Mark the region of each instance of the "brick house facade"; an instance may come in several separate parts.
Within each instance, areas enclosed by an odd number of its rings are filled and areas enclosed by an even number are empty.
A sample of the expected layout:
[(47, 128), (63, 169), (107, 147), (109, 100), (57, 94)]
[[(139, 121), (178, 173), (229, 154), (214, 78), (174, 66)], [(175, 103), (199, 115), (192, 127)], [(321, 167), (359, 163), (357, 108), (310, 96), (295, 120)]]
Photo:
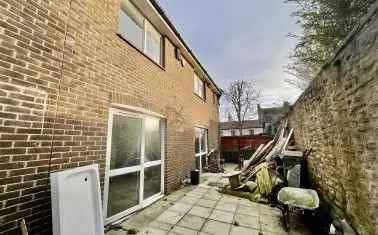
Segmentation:
[[(117, 110), (159, 116), (165, 123), (164, 148), (164, 192), (168, 193), (177, 188), (195, 166), (195, 126), (207, 130), (207, 148), (218, 148), (219, 140), (219, 119), (218, 102), (221, 92), (169, 21), (163, 12), (153, 0), (134, 1), (144, 16), (162, 36), (162, 63), (158, 63), (137, 48), (119, 33), (120, 0), (93, 0), (89, 1), (75, 0), (0, 0), (0, 203), (0, 233), (13, 234), (18, 233), (18, 223), (23, 217), (33, 234), (51, 231), (51, 211), (49, 185), (49, 173), (90, 164), (99, 164), (102, 189), (105, 183), (109, 110)], [(203, 83), (205, 100), (195, 95), (193, 89), (195, 82), (195, 76)]]

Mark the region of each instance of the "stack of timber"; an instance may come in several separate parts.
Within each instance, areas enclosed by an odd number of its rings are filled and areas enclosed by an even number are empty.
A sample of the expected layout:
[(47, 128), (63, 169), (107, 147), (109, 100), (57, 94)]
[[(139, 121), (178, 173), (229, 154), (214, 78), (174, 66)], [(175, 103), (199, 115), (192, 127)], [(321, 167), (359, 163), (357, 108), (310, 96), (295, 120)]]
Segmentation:
[(238, 191), (244, 197), (248, 196), (250, 200), (260, 202), (268, 202), (270, 195), (283, 187), (284, 180), (277, 172), (275, 158), (287, 150), (288, 146), (293, 135), (293, 129), (288, 129), (288, 121), (283, 121), (276, 134), (273, 140), (264, 145), (260, 145), (251, 157), (245, 161), (243, 166), (240, 171), (235, 171), (223, 176), (229, 178), (229, 186), (224, 188), (224, 192), (234, 195), (236, 195)]

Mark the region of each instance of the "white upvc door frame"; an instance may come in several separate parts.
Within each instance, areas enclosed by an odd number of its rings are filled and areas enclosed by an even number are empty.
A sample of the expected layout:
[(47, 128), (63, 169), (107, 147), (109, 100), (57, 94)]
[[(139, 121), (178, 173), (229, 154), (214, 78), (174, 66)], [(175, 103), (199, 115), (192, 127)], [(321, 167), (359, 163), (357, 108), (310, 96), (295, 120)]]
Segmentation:
[[(195, 153), (195, 159), (196, 161), (198, 157), (200, 161), (199, 167), (199, 169), (202, 174), (202, 157), (205, 156), (205, 159), (208, 153), (208, 129), (207, 129), (203, 127), (195, 127), (195, 133), (197, 129), (203, 130), (205, 134), (203, 135), (205, 136), (200, 136), (199, 145), (199, 149), (200, 149), (199, 153)], [(202, 142), (202, 138), (206, 139), (205, 140), (205, 147), (204, 151), (203, 151), (201, 143)]]
[[(164, 179), (165, 139), (165, 121), (161, 122), (160, 130), (161, 136), (161, 159), (159, 160), (145, 163), (145, 118), (155, 118), (161, 120), (163, 118), (153, 115), (135, 113), (114, 108), (110, 108), (109, 112), (107, 142), (105, 175), (103, 208), (103, 213), (105, 225), (112, 223), (126, 216), (151, 204), (164, 196)], [(140, 165), (111, 170), (110, 168), (111, 154), (112, 131), (114, 116), (118, 115), (135, 118), (140, 118), (142, 121), (142, 126), (141, 130), (142, 134), (141, 147), (141, 160)], [(138, 172), (140, 173), (139, 182), (139, 203), (135, 206), (110, 217), (107, 216), (107, 211), (109, 196), (109, 181), (111, 177), (133, 173)], [(161, 179), (160, 192), (144, 200), (144, 170), (151, 167), (161, 165)]]

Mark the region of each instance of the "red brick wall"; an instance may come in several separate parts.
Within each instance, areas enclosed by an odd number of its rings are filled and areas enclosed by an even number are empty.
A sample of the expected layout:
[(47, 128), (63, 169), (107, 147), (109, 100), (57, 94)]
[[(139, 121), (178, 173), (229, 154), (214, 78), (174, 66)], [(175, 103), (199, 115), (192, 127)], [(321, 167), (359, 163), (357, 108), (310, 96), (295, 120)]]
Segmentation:
[[(194, 126), (206, 126), (209, 130), (209, 148), (218, 147), (218, 105), (213, 104), (211, 89), (207, 87), (208, 100), (205, 102), (193, 94), (193, 68), (187, 65), (183, 68), (174, 56), (174, 47), (170, 41), (165, 38), (165, 69), (158, 66), (117, 36), (119, 0), (73, 0), (70, 9), (69, 0), (0, 0), (0, 233), (17, 234), (19, 220), (24, 217), (33, 234), (44, 232), (49, 233), (51, 226), (50, 198), (48, 174), (49, 170), (56, 171), (96, 163), (100, 165), (101, 183), (103, 183), (108, 115), (109, 108), (114, 107), (114, 103), (124, 104), (146, 109), (165, 115), (167, 123), (165, 182), (166, 191), (170, 192), (178, 187), (194, 166)], [(61, 62), (64, 53), (63, 67)]]

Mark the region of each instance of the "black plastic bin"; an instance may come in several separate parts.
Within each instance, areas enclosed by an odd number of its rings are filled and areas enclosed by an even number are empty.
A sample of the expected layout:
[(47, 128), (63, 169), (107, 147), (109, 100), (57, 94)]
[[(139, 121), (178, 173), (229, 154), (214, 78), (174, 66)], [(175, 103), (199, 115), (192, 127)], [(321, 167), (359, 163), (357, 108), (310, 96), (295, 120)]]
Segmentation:
[(198, 185), (200, 182), (200, 171), (198, 170), (194, 170), (190, 172), (191, 182), (192, 185)]

